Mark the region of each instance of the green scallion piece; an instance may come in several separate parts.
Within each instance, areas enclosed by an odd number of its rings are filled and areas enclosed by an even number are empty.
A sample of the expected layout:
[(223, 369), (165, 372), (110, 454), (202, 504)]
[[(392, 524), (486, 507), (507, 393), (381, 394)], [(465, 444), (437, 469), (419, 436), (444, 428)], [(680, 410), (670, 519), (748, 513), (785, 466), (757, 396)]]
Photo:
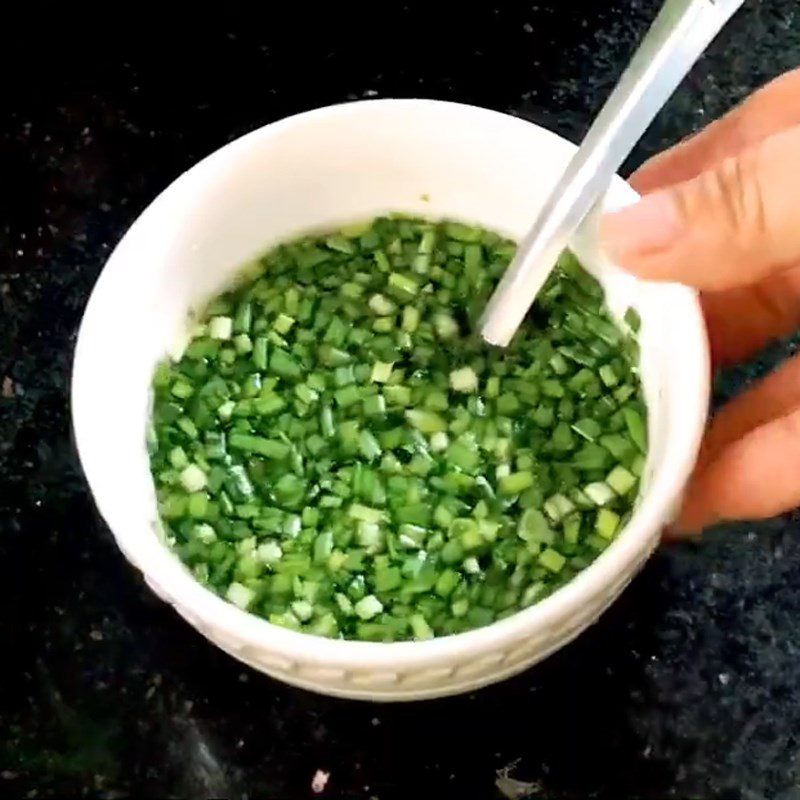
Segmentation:
[(229, 447), (233, 450), (237, 450), (247, 453), (260, 455), (272, 459), (284, 459), (290, 452), (290, 445), (283, 442), (262, 437), (245, 434), (236, 433), (232, 433), (228, 440)]

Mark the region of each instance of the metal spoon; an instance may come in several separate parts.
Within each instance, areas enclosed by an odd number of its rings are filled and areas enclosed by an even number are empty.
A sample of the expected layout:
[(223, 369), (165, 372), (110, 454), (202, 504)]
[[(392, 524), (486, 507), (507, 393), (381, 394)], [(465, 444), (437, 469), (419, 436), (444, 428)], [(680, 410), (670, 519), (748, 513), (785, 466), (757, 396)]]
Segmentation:
[(606, 189), (611, 179), (658, 112), (705, 49), (730, 18), (743, 4), (744, 0), (666, 0), (658, 16), (552, 192), (489, 301), (480, 322), (480, 334), (488, 343), (503, 347), (507, 346), (546, 280), (569, 239)]

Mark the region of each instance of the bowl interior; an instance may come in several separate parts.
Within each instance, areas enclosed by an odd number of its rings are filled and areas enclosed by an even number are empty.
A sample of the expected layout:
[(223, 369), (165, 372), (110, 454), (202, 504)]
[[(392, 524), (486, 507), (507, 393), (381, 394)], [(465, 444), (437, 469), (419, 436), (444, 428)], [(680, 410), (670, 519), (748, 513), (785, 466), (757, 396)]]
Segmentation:
[[(222, 602), (197, 586), (160, 542), (155, 531), (156, 508), (145, 445), (150, 382), (155, 363), (183, 338), (189, 313), (224, 287), (238, 268), (274, 244), (310, 230), (366, 219), (390, 210), (473, 221), (519, 240), (575, 147), (531, 123), (478, 108), (430, 101), (369, 101), (314, 111), (261, 129), (214, 153), (171, 185), (139, 218), (109, 259), (89, 303), (79, 337), (73, 380), (73, 415), (80, 457), (100, 509), (129, 559), (172, 592), (194, 592), (193, 598), (219, 613)], [(631, 523), (609, 551), (632, 558), (651, 542), (669, 512), (691, 467), (705, 415), (707, 383), (704, 334), (694, 295), (683, 287), (646, 284), (622, 273), (599, 256), (590, 223), (573, 244), (580, 259), (602, 280), (611, 308), (617, 315), (634, 306), (643, 320), (641, 343), (643, 377), (650, 418), (650, 449), (645, 494)], [(621, 179), (614, 179), (605, 207), (616, 207), (635, 200), (635, 195)], [(254, 635), (267, 624), (230, 607), (220, 613), (246, 618)]]

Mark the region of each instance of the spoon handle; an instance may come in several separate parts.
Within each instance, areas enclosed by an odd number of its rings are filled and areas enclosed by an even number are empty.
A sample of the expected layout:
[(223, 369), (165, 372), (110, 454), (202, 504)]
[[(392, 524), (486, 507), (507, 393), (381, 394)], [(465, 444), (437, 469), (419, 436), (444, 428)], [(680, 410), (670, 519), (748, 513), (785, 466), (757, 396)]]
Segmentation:
[(606, 189), (610, 181), (658, 112), (714, 37), (745, 0), (666, 0), (659, 14), (546, 202), (532, 227), (520, 244), (516, 254), (488, 303), (480, 323), (480, 333), (488, 343), (504, 347), (508, 345), (571, 236)]

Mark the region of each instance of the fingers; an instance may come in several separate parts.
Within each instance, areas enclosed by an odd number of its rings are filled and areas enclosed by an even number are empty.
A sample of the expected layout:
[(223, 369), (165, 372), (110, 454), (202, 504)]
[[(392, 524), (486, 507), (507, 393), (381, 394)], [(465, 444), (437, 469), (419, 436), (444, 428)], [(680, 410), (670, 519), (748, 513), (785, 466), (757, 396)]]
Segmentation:
[(774, 419), (785, 415), (800, 407), (800, 357), (795, 357), (784, 364), (749, 390), (730, 401), (714, 416), (704, 440), (698, 464), (698, 470), (709, 464), (723, 449), (750, 432)]
[(722, 520), (769, 517), (800, 503), (800, 483), (796, 467), (800, 467), (800, 357), (795, 357), (745, 393), (728, 403), (714, 418), (705, 437), (696, 469), (692, 479), (673, 535), (690, 534)]
[(647, 279), (677, 281), (710, 291), (725, 290), (758, 282), (800, 261), (800, 228), (796, 195), (797, 168), (800, 163), (800, 130), (799, 126), (777, 134), (688, 181), (646, 195), (635, 205), (605, 216), (602, 225), (603, 242), (610, 255), (625, 268)]
[[(653, 193), (635, 206), (603, 219), (603, 234), (607, 248), (619, 264), (648, 279), (680, 281), (704, 290), (703, 301), (715, 363), (730, 363), (749, 355), (773, 338), (790, 332), (800, 324), (800, 217), (791, 198), (800, 157), (800, 69), (767, 85), (720, 121), (644, 165), (630, 180), (639, 193)], [(722, 520), (769, 517), (800, 503), (800, 360), (795, 359), (721, 410), (711, 425), (676, 528), (690, 533)]]
[(800, 327), (800, 265), (750, 287), (730, 289), (725, 291), (704, 293), (701, 298), (709, 335), (712, 363), (717, 367), (734, 364), (749, 357), (773, 340), (788, 335)]
[(690, 486), (676, 528), (687, 534), (724, 520), (768, 518), (800, 504), (800, 410), (794, 410), (747, 433), (740, 439), (723, 448), (711, 462), (697, 473)]
[(767, 84), (722, 118), (712, 123), (703, 130), (647, 162), (631, 176), (630, 183), (641, 193), (648, 193), (663, 187), (688, 180), (728, 158), (736, 155), (778, 132), (800, 124), (800, 68), (783, 75)]

